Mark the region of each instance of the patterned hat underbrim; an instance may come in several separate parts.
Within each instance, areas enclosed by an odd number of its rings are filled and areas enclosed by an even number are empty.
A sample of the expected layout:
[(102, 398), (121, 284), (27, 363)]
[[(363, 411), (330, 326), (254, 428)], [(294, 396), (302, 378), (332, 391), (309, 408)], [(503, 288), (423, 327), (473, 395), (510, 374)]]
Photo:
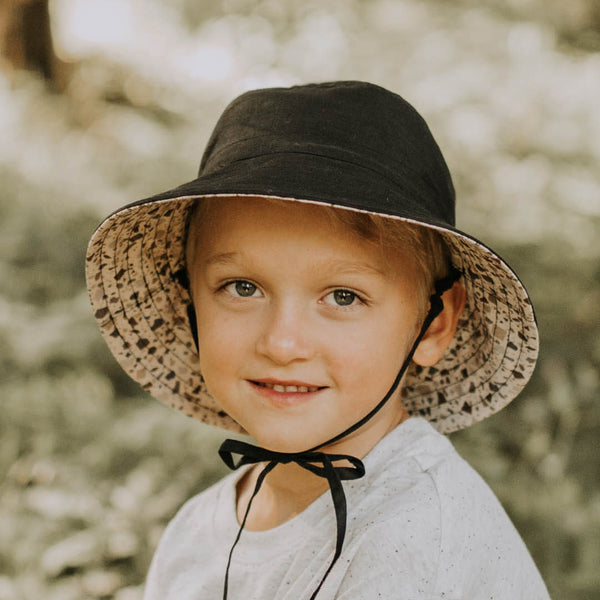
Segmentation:
[[(109, 217), (98, 227), (88, 247), (86, 273), (91, 302), (103, 336), (114, 356), (127, 373), (155, 398), (203, 422), (243, 434), (243, 428), (223, 411), (218, 402), (208, 393), (198, 366), (198, 358), (187, 315), (190, 295), (180, 275), (185, 268), (185, 242), (190, 209), (197, 199), (217, 196), (256, 196), (331, 206), (327, 203), (255, 194), (208, 194), (149, 201), (123, 208)], [(532, 374), (538, 354), (538, 333), (533, 310), (526, 291), (516, 275), (502, 259), (479, 241), (455, 229), (381, 213), (384, 218), (395, 218), (439, 230), (450, 250), (452, 263), (462, 271), (467, 300), (454, 338), (440, 361), (433, 367), (419, 367), (413, 363), (406, 374), (402, 388), (404, 405), (409, 413), (426, 417), (442, 434), (464, 428), (497, 412), (517, 396)], [(355, 210), (337, 206), (341, 210)]]

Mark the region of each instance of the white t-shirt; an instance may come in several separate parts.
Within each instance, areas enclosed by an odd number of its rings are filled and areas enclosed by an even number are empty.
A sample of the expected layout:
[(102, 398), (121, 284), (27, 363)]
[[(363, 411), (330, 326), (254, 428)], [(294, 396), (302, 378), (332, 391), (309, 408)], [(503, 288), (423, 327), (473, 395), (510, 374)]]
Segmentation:
[[(342, 554), (320, 590), (316, 600), (434, 600), (549, 600), (548, 592), (522, 540), (490, 489), (470, 466), (458, 455), (448, 440), (422, 418), (410, 418), (390, 433), (363, 459), (367, 474), (361, 479), (344, 483), (348, 509), (347, 531)], [(335, 516), (330, 493), (326, 492), (295, 518), (273, 529), (259, 532), (244, 530), (234, 551), (229, 576), (228, 600), (309, 600), (333, 558), (336, 537)], [(144, 600), (212, 600), (222, 598), (224, 576), (228, 555), (239, 529), (235, 507), (235, 486), (242, 473), (237, 471), (186, 503), (167, 527), (152, 562), (146, 584)]]

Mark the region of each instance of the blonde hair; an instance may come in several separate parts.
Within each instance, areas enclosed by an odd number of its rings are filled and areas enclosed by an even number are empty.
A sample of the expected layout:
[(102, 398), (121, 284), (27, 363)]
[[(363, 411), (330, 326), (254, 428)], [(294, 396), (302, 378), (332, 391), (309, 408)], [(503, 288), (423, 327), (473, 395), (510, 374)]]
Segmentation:
[[(389, 218), (374, 214), (338, 207), (324, 206), (316, 204), (334, 224), (339, 224), (366, 240), (378, 244), (384, 249), (396, 249), (409, 250), (416, 262), (418, 279), (415, 290), (419, 296), (423, 317), (427, 310), (429, 296), (433, 293), (434, 283), (448, 274), (450, 263), (450, 256), (448, 248), (439, 232), (429, 227), (395, 218)], [(196, 232), (201, 219), (210, 218), (210, 208), (219, 198), (205, 198), (196, 202), (190, 215), (186, 248), (186, 261), (195, 254), (197, 247), (197, 237)], [(289, 204), (289, 200), (260, 197), (268, 202)]]

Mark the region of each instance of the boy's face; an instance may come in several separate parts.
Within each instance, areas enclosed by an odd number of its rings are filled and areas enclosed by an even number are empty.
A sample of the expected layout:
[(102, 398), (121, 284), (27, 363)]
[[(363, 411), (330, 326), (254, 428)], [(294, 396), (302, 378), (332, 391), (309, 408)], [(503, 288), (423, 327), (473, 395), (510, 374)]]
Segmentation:
[[(191, 282), (197, 317), (200, 364), (208, 389), (228, 414), (241, 424), (260, 445), (276, 451), (299, 452), (326, 441), (358, 421), (381, 400), (391, 386), (417, 334), (418, 297), (413, 293), (416, 266), (408, 251), (385, 252), (378, 244), (365, 240), (332, 219), (319, 206), (289, 202), (274, 203), (259, 199), (231, 199), (210, 204), (193, 234), (197, 241), (193, 255), (188, 257)], [(405, 416), (398, 392), (366, 426), (336, 444), (335, 451), (367, 451)]]

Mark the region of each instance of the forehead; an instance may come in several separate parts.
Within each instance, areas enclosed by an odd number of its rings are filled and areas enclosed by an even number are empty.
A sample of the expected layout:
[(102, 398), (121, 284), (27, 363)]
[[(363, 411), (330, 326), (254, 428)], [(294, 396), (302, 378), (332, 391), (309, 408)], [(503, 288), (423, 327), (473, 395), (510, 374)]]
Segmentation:
[(306, 257), (331, 256), (352, 261), (369, 262), (382, 270), (396, 269), (400, 260), (404, 270), (415, 262), (412, 258), (412, 249), (403, 245), (386, 246), (377, 235), (364, 235), (365, 227), (353, 225), (355, 220), (349, 212), (306, 202), (276, 200), (243, 197), (245, 198), (209, 199), (201, 203), (196, 210), (190, 226), (190, 242), (188, 246), (188, 253), (192, 252), (195, 260), (217, 254), (230, 254), (238, 252), (251, 252), (255, 250), (276, 252), (283, 248), (295, 247), (298, 253)]
[(344, 220), (337, 218), (333, 209), (309, 203), (290, 201), (273, 201), (261, 198), (232, 198), (228, 199), (212, 199), (197, 208), (191, 223), (187, 252), (188, 267), (192, 272), (197, 268), (242, 264), (258, 270), (277, 265), (288, 272), (311, 273), (315, 276), (335, 273), (353, 275), (365, 274), (382, 277), (390, 281), (403, 280), (412, 284), (420, 277), (417, 264), (409, 248), (386, 247), (379, 239), (368, 239), (361, 235)]

